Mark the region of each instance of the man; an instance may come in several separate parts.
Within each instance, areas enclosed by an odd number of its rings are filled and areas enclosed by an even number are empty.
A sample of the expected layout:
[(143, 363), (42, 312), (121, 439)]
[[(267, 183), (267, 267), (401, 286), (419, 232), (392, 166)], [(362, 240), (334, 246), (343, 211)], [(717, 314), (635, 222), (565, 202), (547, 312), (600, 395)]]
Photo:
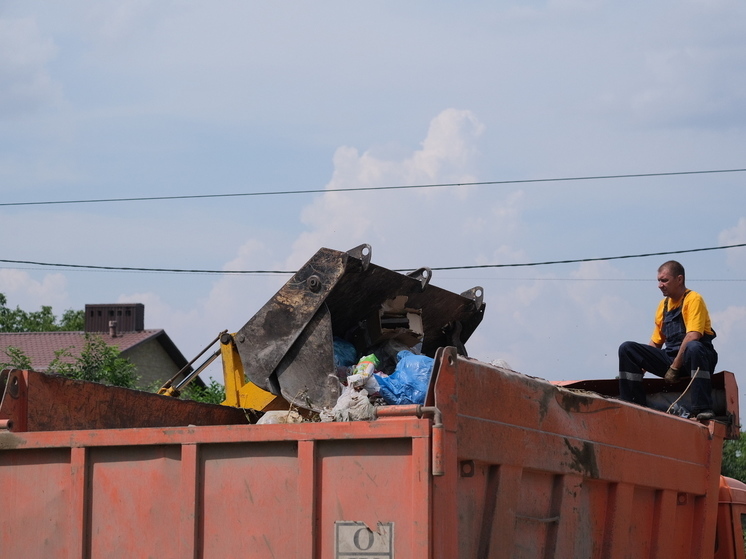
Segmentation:
[(658, 268), (658, 286), (664, 296), (657, 309), (653, 334), (648, 345), (629, 341), (623, 343), (619, 348), (619, 378), (620, 398), (646, 406), (646, 397), (642, 381), (644, 372), (648, 371), (672, 383), (682, 377), (693, 377), (689, 389), (691, 401), (690, 414), (700, 420), (712, 419), (714, 415), (712, 407), (711, 380), (718, 358), (712, 342), (716, 335), (712, 328), (708, 310), (702, 297), (697, 293), (685, 287), (685, 270), (679, 262), (667, 261)]

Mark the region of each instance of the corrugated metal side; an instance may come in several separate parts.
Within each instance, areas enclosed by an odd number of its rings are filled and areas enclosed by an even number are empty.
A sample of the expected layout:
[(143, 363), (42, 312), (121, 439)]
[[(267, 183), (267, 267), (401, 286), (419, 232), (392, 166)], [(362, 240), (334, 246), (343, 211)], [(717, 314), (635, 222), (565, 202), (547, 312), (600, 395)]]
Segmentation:
[[(0, 547), (2, 557), (87, 558), (287, 558), (353, 557), (336, 553), (338, 522), (362, 522), (380, 532), (377, 524), (393, 523), (392, 557), (430, 557), (430, 523), (429, 420), (392, 418), (352, 424), (310, 424), (22, 433), (3, 433), (0, 437)], [(354, 540), (364, 550), (369, 544), (367, 536)]]
[[(713, 558), (721, 452), (724, 426), (712, 421), (709, 426), (595, 395), (559, 388), (543, 381), (459, 357), (447, 350), (442, 356), (434, 403), (441, 409), (446, 430), (446, 476), (434, 479), (435, 525), (435, 549), (447, 548), (441, 558), (585, 558), (626, 559), (687, 557), (700, 559)], [(451, 525), (458, 525), (456, 542), (442, 534)]]

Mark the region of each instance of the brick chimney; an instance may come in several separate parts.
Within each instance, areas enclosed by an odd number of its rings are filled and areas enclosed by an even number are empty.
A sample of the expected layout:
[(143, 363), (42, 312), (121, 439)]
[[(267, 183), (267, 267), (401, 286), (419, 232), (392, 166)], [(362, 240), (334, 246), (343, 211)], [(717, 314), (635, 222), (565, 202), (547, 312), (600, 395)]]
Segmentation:
[(105, 333), (115, 337), (121, 333), (132, 332), (138, 332), (144, 330), (144, 305), (140, 303), (130, 303), (126, 304), (85, 304), (85, 333)]

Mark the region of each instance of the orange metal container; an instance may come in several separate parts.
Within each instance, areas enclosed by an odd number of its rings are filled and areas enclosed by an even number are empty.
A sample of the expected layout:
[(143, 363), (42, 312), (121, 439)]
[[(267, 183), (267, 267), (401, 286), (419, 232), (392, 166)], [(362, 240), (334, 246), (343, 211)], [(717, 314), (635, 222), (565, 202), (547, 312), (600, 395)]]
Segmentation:
[[(705, 425), (607, 398), (571, 390), (465, 358), (449, 348), (439, 350), (426, 407), (390, 407), (372, 422), (164, 427), (0, 433), (0, 557), (120, 558), (431, 559), (513, 558), (715, 558), (721, 454), (725, 426), (715, 421)], [(731, 528), (741, 522), (730, 517)]]

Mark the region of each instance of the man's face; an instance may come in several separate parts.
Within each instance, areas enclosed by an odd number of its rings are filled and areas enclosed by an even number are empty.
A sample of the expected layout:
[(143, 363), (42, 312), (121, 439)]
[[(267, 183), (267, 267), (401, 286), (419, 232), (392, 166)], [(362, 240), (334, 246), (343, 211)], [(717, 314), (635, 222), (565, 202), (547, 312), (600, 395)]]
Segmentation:
[(658, 273), (658, 286), (664, 296), (676, 298), (681, 294), (683, 285), (683, 276), (674, 276), (666, 267)]

